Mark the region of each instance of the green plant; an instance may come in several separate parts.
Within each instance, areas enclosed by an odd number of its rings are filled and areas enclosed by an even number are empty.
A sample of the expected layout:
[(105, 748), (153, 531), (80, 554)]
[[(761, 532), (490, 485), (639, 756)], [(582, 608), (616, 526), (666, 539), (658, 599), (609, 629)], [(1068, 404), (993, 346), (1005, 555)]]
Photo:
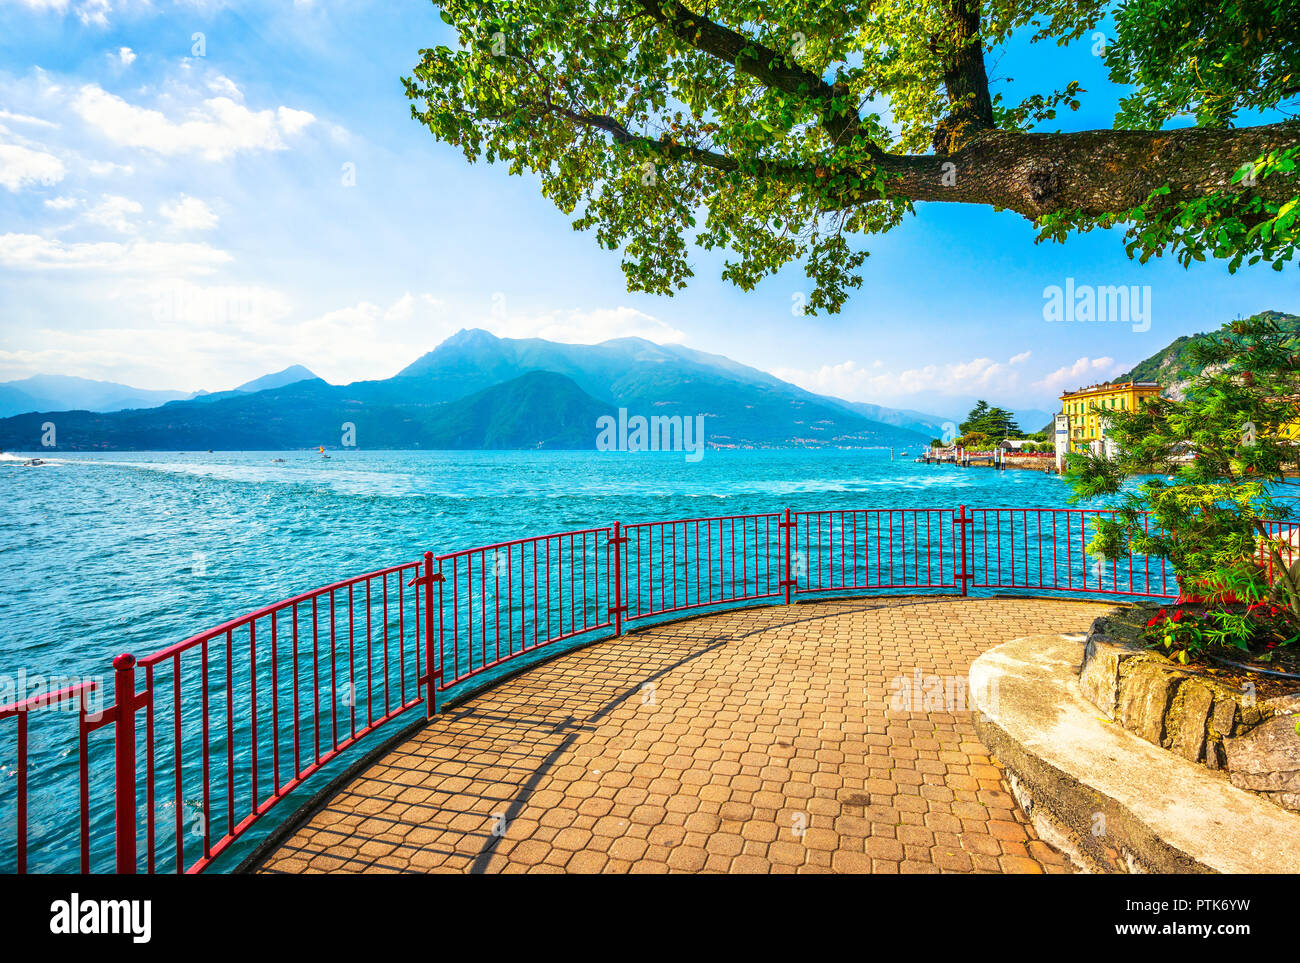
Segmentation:
[(1264, 315), (1236, 321), (1188, 347), (1200, 369), (1180, 400), (1163, 397), (1148, 400), (1136, 411), (1107, 411), (1108, 435), (1118, 443), (1120, 453), (1113, 461), (1094, 453), (1070, 455), (1067, 476), (1074, 488), (1074, 502), (1106, 496), (1116, 507), (1114, 518), (1098, 517), (1088, 551), (1115, 559), (1132, 552), (1171, 560), (1184, 596), (1202, 598), (1211, 606), (1272, 601), (1300, 626), (1300, 567), (1289, 531), (1275, 523), (1294, 516), (1295, 470), (1300, 467), (1300, 447), (1289, 435), (1300, 420), (1300, 341)]
[(1146, 623), (1143, 636), (1148, 645), (1162, 650), (1172, 659), (1185, 664), (1217, 649), (1235, 649), (1250, 653), (1259, 661), (1270, 661), (1279, 647), (1290, 646), (1300, 642), (1300, 625), (1293, 623), (1286, 609), (1265, 603), (1256, 603), (1246, 607), (1227, 607), (1209, 608), (1197, 615), (1180, 606), (1171, 613), (1163, 608)]

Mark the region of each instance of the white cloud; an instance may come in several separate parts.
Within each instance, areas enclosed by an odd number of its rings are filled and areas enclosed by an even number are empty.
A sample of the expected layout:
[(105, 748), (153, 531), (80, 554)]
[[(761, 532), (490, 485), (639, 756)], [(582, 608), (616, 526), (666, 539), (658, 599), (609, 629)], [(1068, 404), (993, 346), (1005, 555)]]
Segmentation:
[(440, 307), (443, 302), (429, 294), (422, 294), (418, 298), (408, 291), (385, 311), (383, 316), (386, 321), (410, 321), (414, 315), (417, 307), (434, 308)]
[(51, 129), (56, 129), (58, 124), (38, 117), (11, 112), (4, 109), (0, 109), (0, 119), (7, 120), (12, 122), (33, 125)]
[(0, 184), (12, 192), (16, 192), (24, 187), (35, 184), (50, 186), (62, 180), (66, 172), (62, 161), (53, 154), (14, 144), (0, 144)]
[(123, 46), (119, 48), (116, 57), (122, 66), (129, 66), (137, 59), (137, 55), (128, 47)]
[(489, 317), (489, 305), (450, 307), (432, 293), (407, 291), (389, 302), (362, 301), (294, 322), (294, 305), (283, 291), (255, 285), (204, 284), (185, 277), (230, 260), (227, 254), (201, 245), (65, 244), (32, 236), (0, 235), (0, 265), (33, 269), (80, 268), (121, 273), (121, 279), (107, 286), (97, 276), (82, 289), (86, 303), (104, 306), (95, 319), (105, 326), (72, 330), (25, 330), (0, 352), (0, 374), (15, 377), (46, 370), (125, 381), (147, 387), (219, 387), (244, 381), (256, 374), (300, 362), (333, 383), (392, 376), (461, 327), (481, 325), (504, 337), (557, 336), (591, 342), (633, 333), (665, 340), (680, 332), (645, 313), (625, 306), (593, 311), (556, 311), (529, 317)]
[(223, 75), (218, 75), (208, 81), (207, 85), (209, 90), (219, 95), (225, 96), (242, 103), (244, 99), (243, 94), (235, 83), (229, 78)]
[(77, 15), (83, 25), (92, 25), (106, 27), (108, 23), (108, 14), (111, 10), (111, 5), (108, 0), (83, 0), (76, 9)]
[(1090, 358), (1085, 356), (1078, 359), (1071, 365), (1061, 367), (1033, 384), (1034, 388), (1057, 395), (1066, 390), (1071, 390), (1107, 380), (1124, 370), (1124, 365), (1116, 363), (1114, 359), (1109, 357)]
[(104, 195), (99, 203), (88, 210), (84, 216), (88, 221), (121, 233), (134, 233), (135, 227), (128, 218), (132, 215), (141, 213), (143, 209), (141, 204), (120, 195)]
[(182, 194), (174, 203), (169, 204), (165, 202), (160, 206), (160, 213), (170, 221), (173, 227), (186, 230), (207, 230), (217, 227), (218, 217), (203, 200)]
[(336, 384), (360, 379), (389, 377), (460, 328), (472, 325), (487, 328), (500, 337), (538, 337), (573, 343), (595, 343), (617, 337), (637, 336), (661, 342), (682, 341), (685, 335), (653, 316), (626, 306), (588, 311), (557, 311), (536, 315), (510, 315), (507, 301), (499, 298), (481, 315), (458, 305), (453, 311), (434, 295), (407, 292), (386, 307), (367, 301), (327, 312), (296, 325), (282, 324), (270, 333), (283, 360), (301, 362)]
[(93, 83), (81, 88), (71, 104), (75, 112), (116, 145), (147, 149), (166, 156), (194, 153), (208, 160), (223, 160), (242, 150), (284, 150), (287, 146), (284, 139), (300, 132), (316, 119), (311, 113), (286, 107), (253, 111), (227, 96), (213, 97), (190, 109), (182, 119), (174, 120), (158, 110), (133, 105)]
[(1020, 364), (1026, 361), (1031, 357), (1032, 353), (1031, 351), (1026, 351), (1012, 357), (1008, 363), (1012, 365)]
[[(15, 3), (36, 12), (50, 12), (64, 15), (71, 9), (83, 25), (105, 27), (109, 24), (109, 14), (115, 9), (112, 0), (81, 0), (74, 5), (70, 0), (6, 0), (11, 4)], [(149, 0), (145, 0), (145, 6)]]
[(507, 303), (503, 301), (481, 325), (501, 337), (537, 337), (569, 343), (592, 344), (619, 337), (639, 337), (660, 343), (679, 343), (687, 340), (684, 333), (661, 320), (637, 309), (625, 306), (587, 311), (570, 310), (554, 311), (540, 315), (511, 315), (507, 309)]
[(68, 243), (31, 234), (7, 233), (0, 236), (0, 266), (29, 271), (68, 270), (96, 271), (118, 273), (163, 273), (182, 274), (207, 272), (233, 260), (229, 253), (204, 244), (133, 241), (129, 242)]
[(53, 210), (67, 210), (79, 205), (80, 201), (78, 198), (68, 195), (47, 199), (44, 202), (44, 206)]
[(50, 11), (62, 14), (68, 9), (68, 0), (9, 0), (11, 3), (16, 2), (20, 5), (39, 12)]
[(297, 134), (315, 121), (314, 115), (309, 112), (281, 106), (276, 111), (277, 120), (282, 131), (290, 135)]
[(111, 175), (115, 173), (121, 173), (125, 175), (129, 175), (133, 173), (133, 167), (129, 165), (118, 164), (113, 162), (101, 161), (92, 161), (89, 165), (89, 170), (91, 174), (102, 177)]
[(132, 317), (150, 317), (160, 323), (185, 326), (189, 330), (204, 328), (223, 328), (257, 338), (267, 338), (275, 335), (278, 323), (291, 314), (294, 305), (282, 291), (258, 285), (201, 285), (178, 277), (157, 280), (128, 282), (116, 293), (130, 308)]
[(1009, 390), (1018, 386), (1019, 376), (1010, 366), (1024, 362), (1027, 352), (1004, 363), (987, 358), (938, 365), (932, 364), (900, 371), (881, 371), (878, 364), (868, 369), (851, 360), (809, 372), (789, 369), (775, 369), (772, 373), (809, 390), (857, 401), (875, 401), (879, 399), (926, 393), (949, 395), (963, 395), (993, 389)]

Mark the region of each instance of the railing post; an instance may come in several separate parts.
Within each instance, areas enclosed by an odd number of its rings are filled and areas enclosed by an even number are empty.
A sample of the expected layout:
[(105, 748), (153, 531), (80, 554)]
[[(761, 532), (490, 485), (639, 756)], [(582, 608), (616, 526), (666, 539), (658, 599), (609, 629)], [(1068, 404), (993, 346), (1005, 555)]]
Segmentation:
[(116, 657), (113, 662), (115, 673), (114, 699), (115, 747), (115, 804), (116, 872), (120, 874), (136, 874), (136, 841), (137, 823), (136, 800), (135, 679), (135, 657), (127, 652)]
[(784, 589), (785, 605), (791, 604), (793, 591), (797, 580), (792, 568), (793, 555), (792, 550), (793, 529), (795, 524), (792, 517), (791, 509), (787, 507), (784, 512), (783, 520), (779, 523), (779, 528), (784, 531), (783, 548), (783, 577), (780, 584)]
[(609, 611), (614, 621), (614, 636), (621, 636), (623, 632), (623, 614), (626, 609), (626, 605), (623, 599), (623, 546), (628, 539), (622, 535), (621, 523), (616, 520), (613, 524), (613, 533), (609, 543), (613, 549), (613, 568), (614, 594), (613, 603)]
[(961, 593), (963, 597), (968, 596), (968, 582), (974, 577), (967, 567), (967, 536), (966, 531), (967, 525), (973, 523), (973, 517), (967, 517), (965, 504), (960, 506), (957, 522), (960, 533), (960, 554), (961, 558), (960, 571), (957, 577), (961, 584)]
[[(423, 581), (425, 610), (426, 718), (431, 718), (437, 714), (437, 691), (439, 675), (435, 671), (434, 642), (433, 587), (435, 580), (435, 573), (433, 569), (433, 556), (431, 551), (425, 551), (423, 558)], [(437, 580), (441, 582), (441, 574), (437, 573)]]

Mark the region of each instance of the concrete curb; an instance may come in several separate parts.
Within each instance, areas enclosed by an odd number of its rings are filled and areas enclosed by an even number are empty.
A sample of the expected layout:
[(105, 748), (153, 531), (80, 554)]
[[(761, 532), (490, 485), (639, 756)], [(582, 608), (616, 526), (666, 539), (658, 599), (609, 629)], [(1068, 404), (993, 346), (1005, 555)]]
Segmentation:
[(1081, 868), (1095, 872), (1219, 873), (1294, 873), (1300, 871), (1300, 817), (1229, 784), (1226, 778), (1153, 745), (1109, 721), (1078, 690), (1078, 669), (1083, 653), (1083, 636), (1040, 635), (1014, 640), (986, 652), (972, 664), (970, 675), (975, 727), (982, 741), (1007, 769), (1011, 791), (1045, 840), (1063, 850)]

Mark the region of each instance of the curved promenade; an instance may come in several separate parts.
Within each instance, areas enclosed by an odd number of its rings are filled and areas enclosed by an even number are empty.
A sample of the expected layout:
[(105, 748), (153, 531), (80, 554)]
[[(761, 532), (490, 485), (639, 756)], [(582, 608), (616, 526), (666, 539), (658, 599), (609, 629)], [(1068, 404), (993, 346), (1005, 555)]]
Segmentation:
[[(1046, 599), (968, 599), (914, 597), (859, 599), (746, 609), (680, 621), (627, 634), (541, 664), (444, 713), (353, 779), (263, 861), (261, 872), (324, 872), (1065, 872), (1065, 858), (1038, 839), (1000, 782), (1000, 769), (976, 736), (960, 693), (973, 658), (990, 647), (1026, 634), (1083, 632), (1110, 604)], [(924, 712), (919, 690), (939, 685), (960, 701)], [(899, 676), (909, 680), (919, 700), (910, 712), (894, 709)]]

